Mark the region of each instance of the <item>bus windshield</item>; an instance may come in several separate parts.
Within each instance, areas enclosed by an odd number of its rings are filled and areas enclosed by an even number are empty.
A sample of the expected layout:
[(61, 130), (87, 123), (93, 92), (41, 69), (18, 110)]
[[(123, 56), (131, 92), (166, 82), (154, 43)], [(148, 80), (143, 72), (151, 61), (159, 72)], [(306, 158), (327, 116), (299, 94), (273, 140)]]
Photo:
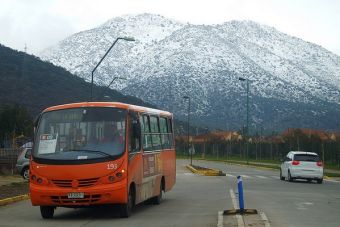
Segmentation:
[(124, 151), (125, 147), (125, 122), (127, 111), (123, 109), (103, 107), (88, 107), (84, 108), (80, 108), (66, 109), (47, 112), (42, 115), (37, 131), (35, 139), (35, 143), (33, 157), (41, 159), (56, 160), (79, 160), (77, 161), (102, 158), (110, 158), (121, 155)]

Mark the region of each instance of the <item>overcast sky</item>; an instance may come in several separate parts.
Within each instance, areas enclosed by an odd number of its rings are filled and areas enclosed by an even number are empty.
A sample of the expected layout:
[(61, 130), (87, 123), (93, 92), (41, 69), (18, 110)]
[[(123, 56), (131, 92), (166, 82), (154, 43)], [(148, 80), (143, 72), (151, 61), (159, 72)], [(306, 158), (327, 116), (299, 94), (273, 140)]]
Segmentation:
[(91, 0), (0, 0), (0, 43), (15, 49), (24, 50), (25, 42), (29, 53), (37, 53), (47, 47), (52, 45), (74, 33), (95, 27), (114, 17), (127, 14), (150, 13), (157, 14), (183, 22), (187, 22), (195, 24), (217, 24), (232, 20), (250, 20), (272, 26), (283, 32), (320, 45), (340, 56), (340, 1), (334, 0), (217, 0)]

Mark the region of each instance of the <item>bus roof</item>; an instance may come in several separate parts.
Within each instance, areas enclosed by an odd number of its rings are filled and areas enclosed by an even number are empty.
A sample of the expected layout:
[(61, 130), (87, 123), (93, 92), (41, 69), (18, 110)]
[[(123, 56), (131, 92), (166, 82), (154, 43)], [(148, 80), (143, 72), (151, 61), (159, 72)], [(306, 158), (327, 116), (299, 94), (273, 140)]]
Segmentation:
[(43, 112), (47, 112), (56, 110), (67, 109), (83, 107), (114, 107), (123, 109), (132, 110), (143, 113), (153, 114), (158, 115), (172, 117), (172, 115), (170, 112), (151, 108), (140, 106), (125, 103), (117, 102), (82, 102), (78, 103), (72, 103), (54, 106), (45, 109)]

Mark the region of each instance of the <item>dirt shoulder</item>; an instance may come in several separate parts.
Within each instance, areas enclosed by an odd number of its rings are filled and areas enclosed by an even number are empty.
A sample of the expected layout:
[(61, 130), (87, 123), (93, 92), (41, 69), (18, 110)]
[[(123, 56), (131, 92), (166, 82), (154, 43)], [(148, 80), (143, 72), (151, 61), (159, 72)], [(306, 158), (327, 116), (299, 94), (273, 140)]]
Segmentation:
[(29, 186), (28, 182), (15, 182), (13, 183), (0, 186), (0, 200), (12, 197), (29, 193)]

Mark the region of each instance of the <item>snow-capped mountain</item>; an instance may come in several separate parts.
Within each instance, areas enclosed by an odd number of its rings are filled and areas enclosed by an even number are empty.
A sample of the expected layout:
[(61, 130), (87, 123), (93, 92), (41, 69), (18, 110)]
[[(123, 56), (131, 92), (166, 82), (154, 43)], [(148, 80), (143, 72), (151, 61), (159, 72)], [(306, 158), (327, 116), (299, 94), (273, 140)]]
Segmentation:
[(187, 104), (182, 97), (189, 94), (191, 100), (191, 114), (196, 123), (223, 128), (239, 128), (245, 123), (246, 83), (237, 79), (241, 77), (249, 79), (251, 127), (263, 127), (269, 130), (276, 130), (288, 127), (312, 127), (334, 129), (340, 129), (340, 57), (319, 46), (280, 32), (273, 28), (250, 21), (233, 21), (218, 25), (198, 25), (186, 24), (168, 19), (158, 15), (142, 14), (115, 18), (96, 28), (75, 34), (41, 53), (41, 58), (63, 67), (88, 81), (91, 81), (91, 71), (117, 37), (130, 36), (135, 38), (136, 42), (119, 41), (95, 73), (95, 82), (103, 86), (108, 85), (115, 76), (124, 77), (128, 80), (117, 80), (113, 87), (127, 94), (136, 96), (183, 117), (187, 111)]

